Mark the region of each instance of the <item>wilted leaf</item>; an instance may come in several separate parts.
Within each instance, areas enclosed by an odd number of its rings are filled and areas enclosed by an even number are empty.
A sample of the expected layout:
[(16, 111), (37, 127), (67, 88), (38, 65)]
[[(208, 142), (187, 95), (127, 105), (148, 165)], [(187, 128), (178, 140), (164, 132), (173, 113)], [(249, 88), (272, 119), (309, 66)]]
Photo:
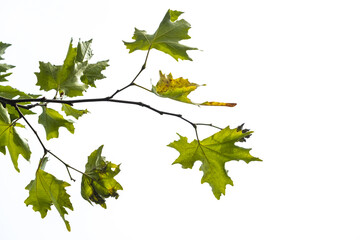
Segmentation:
[(17, 132), (15, 128), (18, 124), (13, 124), (10, 119), (10, 117), (6, 109), (0, 104), (0, 151), (4, 154), (6, 154), (6, 146), (10, 154), (11, 159), (16, 170), (19, 172), (18, 163), (18, 158), (20, 154), (27, 160), (31, 159), (30, 158), (31, 152), (26, 139), (23, 139)]
[(85, 167), (85, 174), (82, 178), (81, 189), (81, 196), (91, 204), (93, 202), (100, 205), (104, 208), (106, 208), (106, 202), (105, 198), (112, 197), (118, 198), (117, 190), (123, 190), (122, 186), (113, 178), (120, 172), (120, 166), (107, 161), (105, 161), (105, 157), (101, 156), (103, 145), (96, 150), (88, 157), (88, 161)]
[(195, 83), (190, 83), (188, 80), (181, 77), (175, 79), (170, 72), (167, 76), (160, 71), (160, 80), (157, 82), (156, 86), (152, 86), (152, 92), (161, 97), (170, 98), (174, 100), (197, 105), (216, 106), (225, 106), (232, 107), (236, 106), (236, 103), (209, 102), (199, 103), (193, 103), (187, 96), (198, 87), (203, 85), (199, 85)]
[(190, 143), (188, 143), (187, 138), (179, 135), (180, 139), (167, 145), (179, 151), (180, 155), (172, 164), (181, 164), (183, 168), (192, 168), (196, 161), (201, 161), (200, 169), (204, 174), (201, 180), (201, 183), (207, 182), (211, 186), (214, 196), (218, 199), (220, 199), (221, 194), (225, 195), (226, 184), (233, 185), (233, 182), (226, 172), (228, 172), (225, 168), (225, 163), (232, 160), (242, 160), (248, 163), (252, 161), (262, 161), (258, 158), (254, 157), (249, 153), (251, 149), (243, 148), (235, 145), (236, 142), (250, 134), (253, 132), (247, 132), (245, 133), (236, 129), (231, 129), (228, 127), (199, 142), (198, 140), (194, 140)]
[(52, 175), (46, 172), (39, 168), (36, 173), (36, 178), (29, 183), (26, 187), (27, 190), (29, 190), (29, 197), (25, 201), (25, 205), (32, 205), (34, 211), (39, 211), (43, 219), (47, 214), (48, 210), (51, 210), (51, 206), (54, 205), (64, 222), (68, 231), (71, 230), (69, 222), (65, 218), (65, 214), (68, 214), (65, 208), (72, 210), (74, 209), (70, 201), (70, 197), (64, 188), (71, 185), (66, 182), (59, 180)]
[(188, 55), (186, 51), (189, 50), (197, 50), (197, 48), (190, 47), (180, 44), (179, 41), (189, 39), (188, 31), (191, 27), (189, 23), (183, 19), (177, 21), (178, 17), (184, 12), (168, 10), (162, 21), (157, 29), (154, 34), (147, 34), (147, 32), (143, 30), (139, 30), (136, 28), (133, 36), (134, 42), (123, 42), (130, 51), (130, 53), (137, 50), (148, 50), (150, 46), (158, 50), (168, 54), (177, 60), (179, 59), (186, 60), (192, 60)]
[(47, 140), (51, 139), (52, 138), (57, 138), (59, 135), (59, 129), (60, 127), (64, 127), (68, 129), (70, 133), (74, 133), (74, 129), (73, 122), (70, 120), (64, 119), (64, 118), (60, 113), (53, 109), (44, 106), (42, 107), (43, 111), (42, 113), (39, 117), (38, 123), (42, 124), (44, 127), (46, 132)]

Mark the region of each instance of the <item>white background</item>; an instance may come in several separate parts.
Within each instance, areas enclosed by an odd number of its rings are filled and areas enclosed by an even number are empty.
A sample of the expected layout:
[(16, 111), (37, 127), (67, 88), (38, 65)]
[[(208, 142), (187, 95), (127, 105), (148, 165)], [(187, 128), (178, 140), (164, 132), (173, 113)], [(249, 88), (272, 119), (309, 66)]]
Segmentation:
[[(42, 155), (42, 148), (29, 129), (21, 133), (29, 140), (32, 153), (31, 164), (19, 157), (20, 174), (14, 170), (9, 156), (0, 156), (0, 239), (116, 239), (278, 239), (360, 239), (360, 217), (359, 92), (360, 34), (359, 2), (346, 0), (260, 1), (158, 1), (29, 1), (1, 0), (0, 18), (1, 24), (0, 41), (13, 44), (4, 54), (5, 62), (16, 66), (10, 79), (10, 84), (26, 92), (37, 93), (36, 78), (33, 73), (38, 71), (38, 61), (62, 64), (71, 38), (84, 40), (93, 39), (94, 61), (110, 59), (110, 66), (105, 73), (108, 78), (97, 82), (98, 89), (89, 89), (87, 97), (105, 97), (130, 82), (142, 65), (146, 52), (137, 51), (129, 55), (121, 40), (130, 41), (135, 27), (153, 33), (169, 8), (185, 12), (181, 17), (191, 23), (190, 39), (182, 43), (203, 50), (188, 52), (194, 61), (176, 61), (169, 56), (155, 50), (151, 51), (147, 68), (136, 82), (150, 88), (150, 79), (156, 84), (159, 70), (201, 84), (208, 84), (189, 95), (196, 102), (211, 100), (239, 103), (235, 108), (197, 107), (159, 98), (138, 88), (125, 90), (118, 98), (145, 102), (158, 109), (182, 114), (192, 121), (235, 127), (243, 122), (255, 132), (250, 140), (241, 146), (253, 148), (251, 153), (265, 161), (248, 163), (234, 161), (225, 165), (234, 183), (219, 201), (215, 199), (208, 184), (200, 184), (199, 161), (191, 171), (171, 164), (178, 157), (178, 151), (165, 146), (178, 138), (176, 132), (194, 140), (194, 131), (190, 125), (176, 118), (164, 116), (137, 106), (104, 103), (78, 105), (78, 108), (86, 108), (92, 113), (76, 122), (74, 136), (61, 128), (60, 138), (46, 142), (46, 146), (65, 161), (80, 169), (84, 169), (88, 154), (105, 143), (103, 153), (109, 161), (122, 164), (118, 180), (124, 188), (118, 200), (107, 200), (108, 209), (90, 205), (80, 197), (81, 176), (73, 172), (76, 182), (71, 182), (63, 165), (51, 158), (46, 170), (72, 185), (68, 189), (74, 208), (66, 217), (70, 222), (73, 231), (69, 233), (54, 207), (45, 219), (24, 204), (28, 192), (25, 187), (34, 176), (38, 160)], [(204, 138), (215, 132), (210, 127), (200, 127), (200, 138)], [(35, 118), (28, 117), (44, 140), (44, 131)]]

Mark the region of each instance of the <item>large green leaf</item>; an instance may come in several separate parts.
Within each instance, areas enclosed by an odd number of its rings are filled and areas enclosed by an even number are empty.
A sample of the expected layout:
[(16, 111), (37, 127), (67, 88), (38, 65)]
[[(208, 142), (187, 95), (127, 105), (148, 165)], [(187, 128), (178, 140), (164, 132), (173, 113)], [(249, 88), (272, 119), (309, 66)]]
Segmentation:
[(248, 163), (252, 161), (262, 161), (258, 158), (254, 157), (249, 153), (251, 149), (243, 148), (235, 145), (236, 141), (240, 141), (250, 135), (253, 132), (247, 131), (242, 131), (239, 129), (231, 129), (228, 127), (201, 141), (195, 140), (188, 144), (187, 138), (179, 135), (180, 139), (167, 145), (179, 151), (180, 155), (172, 164), (181, 164), (183, 168), (192, 168), (196, 161), (201, 161), (200, 169), (204, 174), (201, 180), (201, 183), (207, 182), (211, 186), (214, 196), (218, 199), (220, 199), (221, 194), (225, 195), (226, 184), (233, 185), (233, 181), (229, 177), (225, 168), (225, 163), (232, 160), (242, 160)]
[(38, 123), (42, 124), (44, 126), (46, 133), (47, 140), (51, 139), (52, 138), (58, 138), (59, 134), (59, 128), (61, 127), (65, 127), (69, 131), (74, 134), (74, 128), (73, 121), (65, 119), (64, 118), (60, 113), (53, 109), (52, 109), (45, 106), (42, 107), (43, 111), (39, 116), (39, 118)]
[(21, 154), (26, 160), (30, 159), (31, 152), (26, 139), (23, 139), (18, 133), (15, 128), (15, 127), (20, 125), (12, 123), (9, 115), (7, 109), (0, 104), (0, 151), (4, 154), (6, 154), (6, 146), (10, 154), (11, 159), (16, 170), (19, 172), (18, 163), (18, 158)]
[(71, 204), (70, 199), (70, 195), (66, 192), (65, 187), (70, 186), (70, 184), (66, 182), (57, 179), (57, 178), (41, 169), (37, 169), (35, 180), (32, 180), (26, 187), (27, 190), (29, 190), (29, 197), (25, 201), (25, 205), (32, 205), (34, 211), (39, 211), (43, 219), (47, 214), (48, 210), (51, 210), (51, 206), (54, 205), (64, 222), (68, 231), (71, 230), (69, 222), (65, 218), (65, 214), (68, 214), (65, 208), (73, 210), (72, 202)]
[(55, 65), (48, 63), (40, 62), (39, 69), (40, 67), (40, 72), (35, 73), (37, 77), (37, 81), (36, 85), (40, 86), (40, 89), (46, 91), (55, 90), (70, 97), (82, 96), (84, 91), (90, 86), (95, 87), (94, 81), (105, 78), (105, 76), (101, 73), (108, 65), (108, 61), (103, 61), (93, 64), (89, 64), (88, 61), (92, 56), (92, 52), (90, 47), (91, 43), (91, 40), (84, 42), (79, 42), (77, 47), (73, 47), (72, 42), (70, 42), (67, 55), (64, 61), (63, 65)]
[(187, 97), (191, 92), (197, 89), (197, 87), (202, 86), (195, 83), (192, 83), (182, 77), (174, 79), (171, 73), (167, 75), (167, 76), (160, 71), (160, 79), (157, 83), (156, 86), (152, 86), (152, 92), (161, 97), (168, 98), (178, 101), (186, 103), (198, 105), (217, 106), (225, 106), (232, 107), (236, 106), (236, 103), (210, 102), (199, 103), (194, 103)]
[(117, 190), (123, 190), (122, 186), (113, 178), (120, 172), (120, 166), (107, 161), (105, 161), (105, 157), (101, 156), (103, 147), (103, 145), (96, 150), (88, 157), (88, 161), (85, 167), (85, 174), (82, 178), (81, 189), (81, 196), (91, 204), (93, 202), (100, 205), (104, 208), (106, 208), (106, 199), (104, 198), (113, 197), (118, 198)]
[(197, 50), (197, 48), (190, 47), (180, 44), (179, 41), (189, 39), (188, 31), (191, 27), (189, 23), (183, 19), (179, 20), (177, 19), (183, 12), (178, 11), (168, 10), (162, 21), (157, 29), (154, 34), (147, 34), (147, 32), (136, 28), (133, 36), (134, 42), (123, 42), (130, 51), (130, 53), (137, 50), (148, 50), (150, 46), (158, 50), (168, 54), (178, 61), (178, 59), (187, 60), (192, 60), (188, 55), (186, 51), (189, 50)]

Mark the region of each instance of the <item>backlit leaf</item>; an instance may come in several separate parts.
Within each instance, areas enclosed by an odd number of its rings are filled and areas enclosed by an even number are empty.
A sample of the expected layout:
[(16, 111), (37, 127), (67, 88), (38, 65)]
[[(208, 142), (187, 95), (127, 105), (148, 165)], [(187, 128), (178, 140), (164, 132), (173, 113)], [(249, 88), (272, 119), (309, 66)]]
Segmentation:
[(30, 159), (31, 152), (26, 139), (23, 139), (18, 133), (15, 128), (18, 125), (11, 122), (10, 117), (6, 108), (4, 108), (0, 103), (0, 150), (4, 155), (6, 152), (6, 146), (8, 150), (15, 169), (19, 172), (18, 163), (18, 158), (21, 154), (26, 160)]
[(188, 143), (187, 138), (179, 135), (180, 139), (167, 145), (179, 151), (180, 155), (172, 164), (181, 164), (183, 168), (192, 168), (196, 161), (201, 161), (200, 169), (204, 174), (201, 180), (201, 183), (207, 182), (211, 186), (214, 196), (218, 199), (220, 199), (221, 194), (225, 195), (226, 184), (233, 185), (233, 182), (226, 172), (228, 172), (225, 168), (225, 163), (232, 160), (242, 160), (248, 163), (252, 161), (262, 161), (258, 158), (254, 157), (249, 153), (251, 149), (243, 148), (235, 145), (236, 142), (253, 133), (249, 131), (247, 132), (239, 131), (236, 129), (231, 129), (228, 127), (199, 142), (198, 140), (194, 140), (190, 143)]
[(29, 197), (25, 201), (26, 206), (31, 205), (33, 206), (33, 210), (40, 212), (42, 218), (46, 217), (48, 210), (51, 210), (51, 206), (54, 205), (64, 222), (68, 231), (71, 230), (69, 222), (65, 218), (65, 214), (68, 214), (65, 208), (73, 210), (72, 202), (71, 204), (70, 199), (70, 195), (66, 192), (65, 188), (71, 185), (66, 182), (59, 180), (52, 175), (39, 168), (36, 173), (35, 180), (32, 180), (26, 187), (27, 190), (29, 190)]
[(39, 116), (39, 118), (38, 123), (42, 124), (44, 126), (46, 133), (47, 140), (51, 139), (52, 138), (58, 138), (59, 134), (59, 128), (61, 127), (65, 127), (69, 132), (74, 133), (74, 130), (73, 121), (65, 119), (64, 118), (60, 113), (53, 109), (44, 106), (42, 107), (43, 111)]
[(83, 115), (88, 113), (89, 111), (87, 109), (83, 110), (79, 110), (74, 108), (67, 104), (62, 104), (62, 111), (64, 111), (67, 116), (72, 116), (77, 119)]
[(73, 47), (72, 42), (70, 42), (67, 55), (64, 61), (63, 65), (55, 65), (48, 63), (40, 62), (39, 69), (40, 67), (40, 72), (35, 73), (37, 77), (37, 81), (36, 85), (40, 86), (40, 89), (47, 91), (54, 90), (69, 97), (82, 96), (84, 91), (90, 86), (95, 88), (95, 81), (106, 77), (101, 73), (108, 65), (108, 61), (103, 61), (93, 64), (89, 64), (88, 61), (93, 55), (90, 47), (91, 43), (91, 40), (84, 42), (79, 42), (77, 47)]
[[(14, 67), (14, 66), (2, 63), (0, 63), (0, 82), (3, 82), (8, 80), (5, 78), (9, 76), (13, 73), (7, 73), (3, 74), (1, 73), (5, 72), (10, 69)], [(5, 50), (12, 44), (8, 44), (1, 42), (0, 43), (0, 60), (4, 60), (5, 59), (1, 56), (5, 53)]]
[(203, 85), (199, 85), (195, 83), (191, 83), (186, 79), (182, 78), (182, 77), (174, 79), (171, 73), (167, 75), (167, 76), (160, 71), (160, 79), (157, 83), (156, 86), (152, 86), (152, 92), (161, 97), (170, 98), (174, 100), (197, 105), (214, 106), (225, 106), (232, 107), (236, 106), (236, 103), (209, 102), (199, 103), (193, 103), (187, 96), (198, 87)]
[(85, 167), (85, 174), (82, 178), (81, 189), (81, 196), (91, 204), (93, 202), (100, 205), (104, 208), (106, 208), (106, 199), (104, 198), (113, 197), (118, 198), (117, 190), (123, 190), (122, 186), (113, 178), (120, 172), (120, 166), (107, 161), (105, 161), (105, 157), (101, 156), (103, 145), (96, 150), (88, 157), (88, 161)]
[(188, 55), (186, 51), (189, 50), (197, 50), (197, 48), (190, 47), (180, 44), (179, 41), (189, 39), (188, 31), (191, 27), (189, 23), (183, 19), (179, 20), (177, 19), (183, 12), (178, 11), (168, 10), (162, 21), (157, 29), (154, 34), (147, 34), (147, 32), (136, 28), (133, 36), (134, 42), (123, 42), (130, 51), (130, 53), (137, 50), (148, 50), (150, 46), (158, 50), (168, 54), (176, 60), (180, 59), (185, 60), (192, 60)]
[[(20, 99), (30, 99), (39, 97), (41, 95), (27, 94), (21, 91), (10, 86), (4, 86), (0, 85), (0, 96), (6, 98), (11, 99), (15, 98)], [(9, 105), (6, 106), (11, 119), (12, 120), (19, 118), (19, 114), (15, 108)], [(20, 108), (21, 111), (23, 115), (34, 114), (36, 114), (35, 113), (29, 110), (22, 108)], [(18, 103), (18, 105), (25, 105), (30, 103), (28, 102), (21, 102), (23, 103)]]

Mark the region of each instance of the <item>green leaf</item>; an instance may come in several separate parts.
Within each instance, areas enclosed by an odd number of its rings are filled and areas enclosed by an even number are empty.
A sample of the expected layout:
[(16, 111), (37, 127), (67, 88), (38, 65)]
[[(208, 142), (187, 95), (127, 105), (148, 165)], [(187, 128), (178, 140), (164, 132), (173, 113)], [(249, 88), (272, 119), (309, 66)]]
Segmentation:
[(3, 74), (1, 75), (0, 73), (0, 82), (2, 82), (9, 81), (5, 78), (11, 75), (13, 73), (6, 73), (8, 74)]
[(4, 60), (4, 58), (2, 58), (2, 56), (5, 52), (6, 49), (10, 46), (11, 46), (11, 44), (7, 44), (7, 43), (0, 42), (0, 60)]
[(31, 205), (33, 206), (33, 210), (40, 212), (42, 219), (47, 215), (48, 210), (51, 210), (51, 206), (54, 205), (64, 222), (68, 231), (71, 230), (69, 222), (65, 218), (65, 214), (68, 214), (65, 208), (73, 210), (72, 204), (70, 201), (70, 197), (64, 188), (70, 186), (70, 184), (66, 182), (59, 180), (52, 175), (46, 172), (39, 168), (36, 173), (35, 180), (32, 180), (26, 187), (27, 190), (29, 190), (29, 197), (25, 201), (26, 206)]
[(96, 150), (88, 157), (88, 161), (85, 167), (85, 174), (82, 178), (81, 189), (81, 196), (91, 204), (93, 202), (100, 205), (104, 208), (106, 208), (106, 202), (105, 198), (112, 197), (118, 198), (117, 190), (123, 190), (122, 186), (113, 178), (120, 172), (120, 166), (107, 161), (105, 161), (105, 157), (101, 156), (103, 145)]
[[(0, 85), (0, 97), (11, 99), (15, 98), (20, 99), (30, 99), (39, 97), (41, 95), (27, 94), (21, 91), (10, 86), (4, 86)], [(19, 114), (15, 108), (9, 105), (6, 106), (11, 119), (12, 120), (19, 118)], [(35, 113), (29, 110), (22, 108), (20, 108), (21, 111), (23, 115), (35, 114)], [(28, 102), (21, 102), (23, 103), (18, 103), (18, 105), (26, 105), (30, 103)]]
[(95, 81), (106, 77), (100, 73), (108, 66), (107, 61), (103, 61), (93, 64), (89, 64), (88, 61), (92, 56), (92, 52), (90, 46), (92, 40), (84, 42), (79, 42), (76, 48), (74, 48), (71, 41), (69, 45), (68, 52), (63, 64), (58, 66), (48, 63), (40, 62), (39, 69), (40, 67), (40, 72), (35, 73), (37, 77), (37, 81), (36, 85), (40, 86), (40, 89), (46, 91), (55, 90), (70, 97), (82, 96), (84, 91), (90, 86), (95, 87)]
[(14, 68), (14, 66), (5, 64), (0, 64), (0, 72), (5, 72), (10, 69), (13, 68)]
[(10, 154), (11, 159), (15, 168), (18, 172), (20, 171), (18, 167), (18, 158), (21, 154), (26, 160), (30, 160), (31, 152), (26, 139), (23, 139), (18, 133), (15, 128), (17, 124), (12, 123), (9, 115), (7, 109), (0, 104), (0, 151), (4, 154), (6, 154), (6, 146)]
[(220, 199), (221, 194), (225, 195), (226, 184), (233, 185), (233, 182), (226, 172), (228, 172), (225, 168), (225, 163), (232, 160), (242, 160), (248, 163), (252, 161), (263, 161), (258, 158), (254, 157), (249, 153), (251, 149), (244, 148), (234, 145), (238, 141), (253, 133), (249, 131), (245, 132), (237, 129), (231, 129), (228, 127), (199, 142), (198, 140), (194, 140), (190, 143), (188, 143), (187, 138), (179, 135), (180, 139), (167, 145), (179, 151), (180, 155), (172, 164), (181, 164), (183, 168), (192, 168), (196, 161), (201, 161), (200, 169), (204, 174), (201, 180), (201, 183), (207, 182), (211, 186), (214, 196), (218, 199)]
[(81, 62), (90, 60), (93, 55), (91, 47), (92, 39), (88, 40), (90, 41), (80, 42), (79, 43), (77, 47), (77, 56), (76, 60), (77, 62)]
[(74, 130), (73, 121), (65, 119), (64, 118), (60, 113), (53, 109), (44, 106), (42, 107), (43, 111), (42, 113), (39, 117), (38, 123), (43, 125), (45, 129), (46, 133), (47, 139), (48, 140), (52, 138), (58, 138), (59, 134), (59, 128), (61, 127), (65, 127), (69, 132), (74, 133)]
[(139, 30), (136, 28), (133, 36), (134, 42), (127, 42), (123, 41), (130, 53), (139, 50), (147, 50), (151, 47), (168, 54), (178, 61), (178, 59), (187, 60), (192, 60), (188, 55), (186, 51), (189, 50), (197, 50), (197, 48), (190, 47), (180, 44), (179, 41), (189, 39), (188, 31), (191, 27), (189, 23), (183, 19), (179, 20), (177, 19), (183, 12), (178, 11), (168, 10), (162, 21), (157, 29), (154, 34), (147, 34), (147, 32), (143, 30)]
[(92, 87), (96, 87), (95, 82), (96, 80), (100, 80), (105, 78), (105, 77), (101, 72), (104, 70), (109, 66), (108, 61), (109, 60), (104, 60), (106, 61), (100, 61), (95, 64), (89, 64), (86, 69), (85, 68), (84, 74), (81, 78), (81, 81), (87, 85), (91, 86)]
[(79, 110), (71, 107), (70, 105), (66, 104), (62, 104), (62, 111), (64, 111), (67, 116), (72, 116), (77, 119), (83, 115), (89, 113), (89, 111), (87, 109), (83, 110)]
[[(4, 60), (4, 58), (2, 58), (2, 56), (5, 52), (5, 50), (12, 44), (8, 44), (1, 42), (0, 43), (0, 60)], [(12, 68), (14, 68), (14, 66), (6, 64), (0, 63), (0, 73), (2, 72), (6, 72), (8, 70)], [(9, 76), (13, 73), (8, 73), (4, 74), (0, 74), (0, 82), (4, 82), (8, 80), (5, 78)]]
[(167, 76), (160, 71), (160, 79), (156, 85), (157, 86), (152, 86), (152, 92), (161, 97), (168, 98), (178, 101), (186, 103), (198, 105), (217, 106), (225, 106), (232, 107), (236, 106), (236, 103), (211, 102), (198, 103), (194, 103), (187, 97), (191, 92), (195, 90), (200, 86), (205, 86), (203, 85), (199, 85), (195, 83), (191, 83), (186, 79), (182, 78), (182, 77), (174, 79), (171, 73), (167, 75)]
[(36, 98), (42, 95), (27, 94), (17, 89), (10, 86), (4, 86), (0, 85), (0, 96), (6, 98), (12, 99), (13, 98), (18, 97), (18, 99), (29, 99)]

